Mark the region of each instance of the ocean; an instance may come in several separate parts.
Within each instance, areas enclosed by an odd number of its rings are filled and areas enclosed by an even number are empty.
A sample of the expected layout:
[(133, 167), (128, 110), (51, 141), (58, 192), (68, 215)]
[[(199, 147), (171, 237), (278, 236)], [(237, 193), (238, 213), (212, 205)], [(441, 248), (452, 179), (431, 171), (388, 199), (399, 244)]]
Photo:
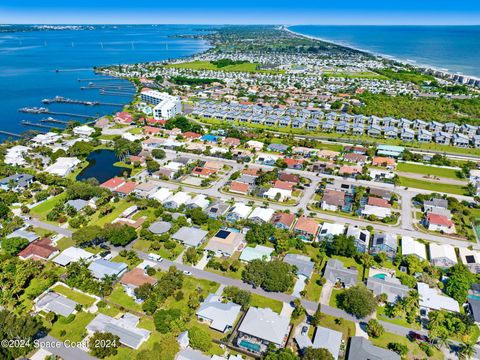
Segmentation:
[(480, 78), (480, 26), (291, 26), (290, 30), (303, 34), (368, 51), (374, 53), (413, 63), (417, 65), (427, 65), (454, 73), (459, 73)]
[[(114, 106), (90, 106), (66, 104), (42, 104), (42, 99), (62, 96), (67, 98), (110, 103), (128, 103), (132, 97), (124, 96), (100, 95), (98, 90), (81, 90), (80, 87), (88, 85), (88, 81), (79, 83), (78, 79), (104, 79), (100, 76), (95, 76), (92, 70), (93, 66), (155, 61), (188, 56), (207, 50), (210, 46), (203, 40), (188, 38), (172, 37), (182, 35), (201, 34), (208, 30), (208, 26), (162, 25), (157, 26), (140, 25), (136, 26), (107, 26), (90, 30), (73, 31), (69, 30), (0, 33), (0, 130), (18, 133), (36, 129), (42, 131), (49, 130), (22, 125), (20, 121), (25, 120), (37, 123), (43, 118), (50, 116), (62, 120), (70, 119), (64, 116), (27, 114), (18, 112), (18, 108), (40, 106), (48, 107), (52, 111), (88, 115), (100, 115), (109, 114), (122, 108)], [(133, 92), (133, 87), (128, 81), (108, 80), (93, 83), (128, 86), (122, 88), (122, 92)]]

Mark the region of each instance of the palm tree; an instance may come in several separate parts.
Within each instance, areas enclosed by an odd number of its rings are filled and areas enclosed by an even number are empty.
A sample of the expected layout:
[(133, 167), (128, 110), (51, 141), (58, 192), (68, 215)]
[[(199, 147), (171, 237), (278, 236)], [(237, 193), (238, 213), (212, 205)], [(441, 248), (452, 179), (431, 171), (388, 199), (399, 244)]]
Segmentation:
[(435, 347), (440, 350), (443, 346), (444, 347), (448, 349), (450, 346), (450, 341), (448, 340), (448, 336), (445, 334), (441, 334), (440, 336), (435, 339)]
[(460, 345), (460, 348), (458, 352), (459, 358), (463, 360), (467, 360), (472, 358), (474, 357), (476, 353), (475, 344), (466, 342), (465, 342)]

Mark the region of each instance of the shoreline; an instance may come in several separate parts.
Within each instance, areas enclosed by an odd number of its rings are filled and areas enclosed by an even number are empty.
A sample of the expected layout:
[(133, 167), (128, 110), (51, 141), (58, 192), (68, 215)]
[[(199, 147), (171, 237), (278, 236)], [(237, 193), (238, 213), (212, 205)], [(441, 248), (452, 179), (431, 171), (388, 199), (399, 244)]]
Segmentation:
[(283, 26), (282, 29), (292, 34), (312, 40), (316, 40), (353, 50), (354, 50), (368, 54), (372, 56), (379, 57), (389, 61), (394, 61), (405, 65), (412, 66), (418, 68), (425, 68), (451, 75), (459, 75), (469, 77), (476, 80), (480, 80), (480, 77), (472, 75), (465, 74), (461, 72), (452, 72), (447, 68), (442, 68), (435, 66), (427, 64), (421, 64), (414, 60), (406, 59), (401, 59), (392, 55), (384, 54), (376, 52), (371, 50), (365, 49), (351, 45), (328, 39), (301, 33), (291, 30), (290, 27), (298, 25), (291, 25), (287, 26)]

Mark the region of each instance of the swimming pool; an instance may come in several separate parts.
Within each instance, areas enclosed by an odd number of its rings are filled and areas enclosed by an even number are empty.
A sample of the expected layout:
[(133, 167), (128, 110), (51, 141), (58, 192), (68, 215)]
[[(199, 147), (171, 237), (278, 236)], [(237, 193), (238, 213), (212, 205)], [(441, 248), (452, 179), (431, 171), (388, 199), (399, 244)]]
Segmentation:
[(372, 276), (375, 278), (385, 280), (388, 276), (388, 275), (383, 273), (379, 273)]
[(468, 295), (468, 299), (469, 298), (473, 299), (478, 300), (480, 301), (480, 296), (478, 295)]

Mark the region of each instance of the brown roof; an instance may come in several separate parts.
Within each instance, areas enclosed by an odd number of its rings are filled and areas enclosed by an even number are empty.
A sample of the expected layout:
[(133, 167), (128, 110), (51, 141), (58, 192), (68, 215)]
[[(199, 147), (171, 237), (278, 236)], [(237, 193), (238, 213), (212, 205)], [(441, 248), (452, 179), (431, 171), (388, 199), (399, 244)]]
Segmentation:
[(259, 169), (257, 168), (247, 168), (242, 171), (242, 174), (247, 175), (253, 176), (257, 176), (259, 172)]
[(322, 198), (322, 202), (324, 202), (328, 204), (328, 205), (343, 206), (345, 203), (345, 193), (341, 191), (326, 189)]
[(387, 208), (391, 208), (391, 204), (386, 200), (381, 198), (371, 197), (369, 197), (368, 200), (368, 205), (382, 207)]
[(293, 183), (297, 184), (299, 181), (299, 176), (297, 175), (283, 172), (279, 174), (279, 180), (286, 182)]
[(344, 155), (344, 158), (346, 161), (358, 163), (364, 162), (367, 160), (367, 156), (365, 155), (354, 153), (349, 153)]
[(274, 183), (274, 188), (286, 190), (292, 190), (294, 185), (293, 183), (283, 181), (279, 180), (276, 180)]
[(370, 195), (373, 195), (378, 197), (387, 198), (391, 198), (391, 192), (387, 190), (376, 188), (370, 188), (370, 192), (369, 190)]
[(40, 259), (47, 259), (54, 253), (59, 250), (51, 245), (51, 240), (47, 238), (42, 239), (38, 240), (31, 243), (17, 255), (22, 259), (26, 259), (30, 257)]
[(295, 219), (295, 215), (290, 213), (285, 213), (282, 212), (274, 214), (272, 221), (273, 225), (274, 224), (280, 223), (288, 227), (290, 227), (293, 223)]
[(352, 166), (344, 165), (342, 166), (341, 166), (339, 170), (339, 174), (341, 175), (348, 174), (346, 175), (357, 174), (361, 174), (363, 169), (362, 168), (361, 166), (357, 165)]
[(394, 166), (396, 165), (396, 161), (392, 158), (386, 157), (374, 157), (372, 161), (373, 166), (374, 165), (387, 166)]
[(120, 280), (120, 284), (121, 283), (125, 285), (132, 285), (136, 287), (140, 286), (146, 283), (152, 284), (152, 285), (156, 283), (156, 279), (152, 277), (145, 274), (144, 270), (143, 270), (139, 268), (134, 268), (134, 269), (124, 274)]
[(300, 217), (295, 225), (294, 229), (300, 231), (305, 232), (312, 235), (315, 235), (318, 229), (319, 225), (314, 219), (303, 216), (301, 217)]

